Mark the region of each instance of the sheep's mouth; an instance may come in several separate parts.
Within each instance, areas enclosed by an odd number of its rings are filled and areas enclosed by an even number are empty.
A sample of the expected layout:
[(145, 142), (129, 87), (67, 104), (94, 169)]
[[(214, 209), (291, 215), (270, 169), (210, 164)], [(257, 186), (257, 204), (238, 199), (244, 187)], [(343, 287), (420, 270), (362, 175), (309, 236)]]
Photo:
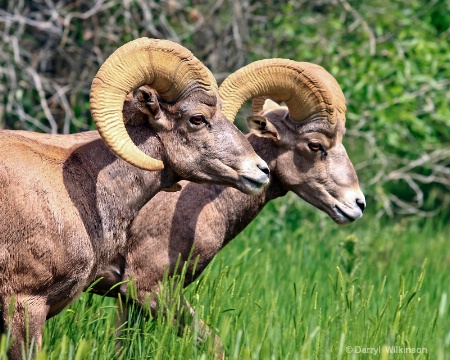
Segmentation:
[(262, 181), (245, 176), (241, 175), (241, 178), (244, 185), (246, 189), (250, 190), (249, 194), (258, 193), (259, 193), (264, 186), (267, 185), (267, 181), (262, 182)]
[(335, 204), (334, 208), (339, 216), (345, 220), (344, 222), (346, 223), (350, 223), (355, 221), (356, 219), (345, 212), (340, 208), (336, 205)]

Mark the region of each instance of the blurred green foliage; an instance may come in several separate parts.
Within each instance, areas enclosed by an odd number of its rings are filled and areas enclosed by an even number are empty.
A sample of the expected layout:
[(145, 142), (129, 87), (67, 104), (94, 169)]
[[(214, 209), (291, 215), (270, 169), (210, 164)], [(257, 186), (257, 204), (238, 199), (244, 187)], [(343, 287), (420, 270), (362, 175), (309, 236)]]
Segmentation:
[[(252, 61), (263, 58), (280, 57), (317, 63), (323, 66), (335, 76), (343, 88), (348, 103), (346, 146), (357, 170), (371, 208), (382, 214), (404, 213), (430, 216), (450, 209), (450, 2), (446, 0), (399, 0), (388, 2), (381, 0), (297, 0), (293, 1), (217, 0), (170, 0), (160, 1), (136, 0), (123, 2), (118, 0), (38, 1), (26, 0), (15, 2), (0, 0), (0, 127), (44, 131), (72, 132), (94, 128), (90, 119), (88, 102), (90, 82), (104, 59), (123, 43), (141, 36), (171, 39), (187, 47), (214, 72), (219, 82), (231, 72)], [(41, 82), (40, 89), (33, 74), (37, 75)], [(244, 125), (243, 116), (236, 123)], [(46, 102), (50, 111), (43, 111)]]

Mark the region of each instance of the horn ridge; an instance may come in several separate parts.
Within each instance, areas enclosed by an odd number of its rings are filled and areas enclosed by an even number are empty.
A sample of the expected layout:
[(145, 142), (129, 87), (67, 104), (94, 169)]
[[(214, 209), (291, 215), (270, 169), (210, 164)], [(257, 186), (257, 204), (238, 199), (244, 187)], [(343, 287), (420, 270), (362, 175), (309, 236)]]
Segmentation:
[(223, 113), (232, 120), (243, 103), (252, 98), (264, 96), (278, 102), (285, 102), (289, 110), (291, 119), (297, 123), (325, 118), (333, 125), (339, 116), (345, 118), (345, 99), (341, 89), (334, 77), (321, 66), (306, 62), (297, 62), (292, 60), (276, 58), (256, 61), (238, 70), (229, 76), (222, 84), (218, 90), (223, 100)]
[(160, 170), (164, 167), (161, 161), (152, 158), (141, 151), (132, 141), (125, 128), (122, 110), (126, 95), (142, 85), (148, 85), (155, 89), (161, 98), (169, 102), (173, 102), (185, 96), (195, 89), (199, 88), (204, 91), (214, 93), (217, 88), (217, 84), (209, 74), (209, 70), (187, 49), (176, 43), (166, 40), (139, 38), (121, 46), (103, 63), (93, 80), (91, 87), (90, 100), (91, 114), (99, 132), (105, 142), (115, 154), (131, 164), (145, 170)]

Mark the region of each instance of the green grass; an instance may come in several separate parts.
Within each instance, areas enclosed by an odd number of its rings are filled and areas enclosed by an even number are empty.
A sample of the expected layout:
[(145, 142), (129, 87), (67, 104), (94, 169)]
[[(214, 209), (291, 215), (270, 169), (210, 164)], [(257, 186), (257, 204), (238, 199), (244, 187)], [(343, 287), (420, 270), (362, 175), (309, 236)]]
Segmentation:
[[(198, 281), (183, 291), (201, 318), (217, 331), (223, 341), (228, 359), (444, 359), (450, 352), (450, 287), (448, 239), (450, 234), (447, 219), (381, 221), (369, 214), (353, 226), (339, 227), (326, 217), (303, 204), (290, 195), (269, 205), (249, 227), (217, 256)], [(43, 341), (44, 347), (39, 359), (113, 359), (115, 354), (114, 331), (115, 301), (84, 293), (80, 300), (56, 317), (47, 322)], [(163, 317), (148, 321), (142, 311), (132, 309), (134, 316), (122, 334), (124, 345), (122, 359), (210, 359), (214, 357), (212, 340), (195, 347), (197, 332), (186, 329), (180, 338), (172, 320)], [(377, 354), (347, 353), (347, 346), (358, 352), (367, 347), (383, 349), (383, 345), (403, 348), (427, 348), (426, 354)], [(0, 345), (0, 359), (6, 347), (4, 338)]]

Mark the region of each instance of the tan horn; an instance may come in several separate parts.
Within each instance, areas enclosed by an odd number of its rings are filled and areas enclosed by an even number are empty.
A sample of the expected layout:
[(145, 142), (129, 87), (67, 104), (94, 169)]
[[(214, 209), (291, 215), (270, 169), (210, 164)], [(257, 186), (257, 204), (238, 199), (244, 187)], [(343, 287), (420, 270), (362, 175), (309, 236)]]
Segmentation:
[[(223, 101), (222, 111), (228, 119), (233, 120), (241, 106), (250, 99), (257, 97), (264, 96), (279, 102), (284, 102), (289, 109), (290, 117), (294, 122), (300, 123), (318, 120), (327, 120), (333, 125), (339, 117), (345, 120), (345, 114), (346, 108), (344, 95), (339, 85), (332, 75), (319, 65), (305, 62), (298, 62), (286, 59), (267, 59), (254, 62), (236, 71), (226, 78), (218, 90)], [(259, 105), (255, 105), (256, 110)]]
[(251, 107), (252, 114), (262, 115), (263, 111), (264, 104), (266, 100), (267, 99), (270, 97), (266, 96), (259, 96), (254, 98), (253, 97), (252, 104), (252, 109)]
[(143, 152), (133, 143), (126, 130), (122, 113), (124, 101), (128, 93), (143, 85), (148, 85), (155, 89), (161, 98), (169, 102), (173, 102), (195, 89), (199, 88), (211, 92), (217, 85), (211, 76), (208, 69), (188, 50), (180, 45), (170, 41), (145, 38), (140, 38), (123, 45), (112, 54), (104, 63), (99, 70), (92, 83), (90, 97), (91, 114), (100, 134), (106, 143), (116, 155), (133, 165), (145, 170), (161, 170), (164, 166), (162, 162), (147, 155)]

